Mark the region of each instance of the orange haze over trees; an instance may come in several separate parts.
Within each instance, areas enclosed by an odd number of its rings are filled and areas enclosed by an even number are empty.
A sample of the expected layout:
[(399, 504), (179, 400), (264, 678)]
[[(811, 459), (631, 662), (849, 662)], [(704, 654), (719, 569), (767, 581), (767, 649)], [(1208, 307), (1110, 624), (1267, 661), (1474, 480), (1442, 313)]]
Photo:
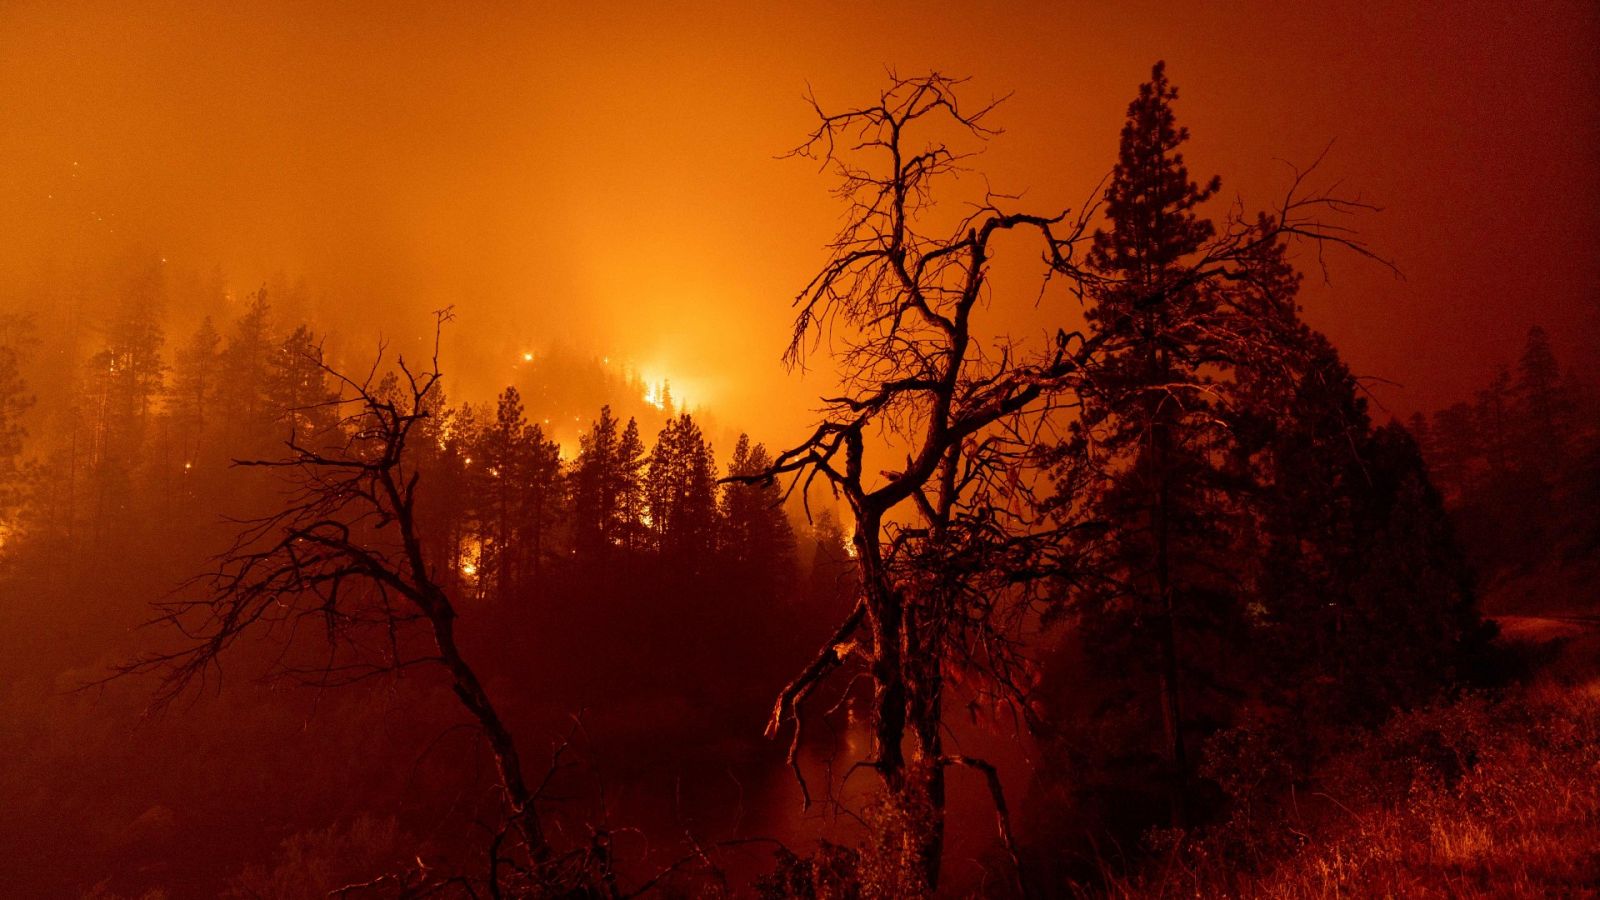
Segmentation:
[[(1184, 74), (1195, 167), (1226, 175), (1225, 199), (1266, 206), (1283, 187), (1284, 160), (1304, 165), (1334, 141), (1325, 171), (1386, 210), (1362, 222), (1363, 235), (1400, 265), (1406, 280), (1334, 260), (1331, 290), (1308, 284), (1308, 315), (1344, 348), (1358, 371), (1406, 386), (1378, 394), (1401, 413), (1447, 405), (1511, 359), (1500, 338), (1539, 323), (1593, 367), (1594, 333), (1578, 338), (1595, 296), (1593, 135), (1600, 126), (1592, 5), (1560, 2), (1526, 10), (1473, 2), (1442, 12), (1399, 2), (1349, 10), (1268, 4), (1222, 9), (1133, 6), (1112, 10), (798, 5), (756, 13), (711, 5), (669, 10), (605, 4), (558, 13), (518, 7), (252, 5), (248, 11), (169, 4), (7, 3), (0, 43), (0, 103), (9, 126), (0, 133), (0, 214), (8, 224), (0, 256), (0, 288), (24, 296), (56, 273), (164, 257), (171, 271), (205, 285), (215, 271), (239, 297), (281, 272), (304, 281), (325, 328), (366, 349), (377, 310), (390, 337), (425, 343), (428, 312), (455, 303), (461, 319), (447, 346), (474, 395), (496, 392), (523, 350), (556, 344), (630, 363), (763, 434), (806, 423), (817, 385), (785, 377), (771, 362), (787, 328), (785, 306), (835, 215), (820, 177), (775, 160), (807, 126), (806, 86), (824, 101), (853, 97), (890, 67), (971, 75), (973, 97), (1009, 96), (1001, 123), (1011, 136), (992, 145), (980, 165), (993, 188), (1047, 206), (1078, 206), (1108, 169), (1106, 136), (1117, 129), (1127, 88), (1159, 57)], [(175, 297), (169, 313), (187, 329), (203, 302)]]
[(0, 4), (0, 677), (0, 885), (25, 897), (730, 897), (791, 898), (1368, 895), (1551, 896), (1599, 884), (1594, 580), (1600, 576), (1600, 175), (1600, 14), (1589, 5), (1491, 6), (1003, 8), (937, 5), (640, 8), (267, 3), (239, 9), (151, 3)]

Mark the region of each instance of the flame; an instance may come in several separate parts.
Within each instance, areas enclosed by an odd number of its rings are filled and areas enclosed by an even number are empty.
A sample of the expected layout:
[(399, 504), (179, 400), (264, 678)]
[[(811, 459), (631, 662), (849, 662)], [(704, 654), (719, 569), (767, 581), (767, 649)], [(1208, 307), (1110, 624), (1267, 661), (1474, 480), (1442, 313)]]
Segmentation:
[(656, 382), (647, 386), (642, 400), (660, 410), (665, 410), (667, 405), (667, 394), (665, 382)]
[(669, 412), (683, 412), (690, 411), (707, 402), (711, 395), (710, 384), (705, 378), (686, 377), (682, 369), (669, 371), (667, 366), (656, 364), (633, 369), (632, 373), (636, 385), (643, 389), (642, 400), (657, 409)]
[(457, 567), (461, 574), (469, 580), (476, 580), (482, 555), (482, 546), (480, 542), (470, 538), (462, 541), (458, 549)]

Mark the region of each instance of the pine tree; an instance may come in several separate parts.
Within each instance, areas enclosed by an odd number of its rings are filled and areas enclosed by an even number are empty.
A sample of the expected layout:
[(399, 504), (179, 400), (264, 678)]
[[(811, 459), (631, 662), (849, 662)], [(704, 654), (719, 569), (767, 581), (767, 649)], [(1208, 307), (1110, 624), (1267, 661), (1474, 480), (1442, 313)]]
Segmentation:
[(1481, 455), (1474, 411), (1470, 404), (1459, 402), (1434, 413), (1430, 427), (1432, 453), (1430, 457), (1430, 465), (1437, 482), (1449, 497), (1457, 500), (1474, 487), (1480, 477)]
[(24, 501), (27, 477), (21, 460), (27, 432), (22, 418), (34, 402), (23, 373), (25, 336), (31, 333), (31, 324), (25, 320), (0, 315), (0, 552), (11, 541), (17, 527), (17, 514)]
[(266, 408), (274, 422), (273, 430), (279, 442), (293, 441), (298, 446), (310, 447), (335, 438), (336, 419), (331, 402), (335, 397), (322, 364), (322, 346), (307, 326), (301, 324), (280, 341), (267, 360), (265, 394)]
[(609, 558), (613, 547), (619, 536), (616, 526), (620, 504), (618, 490), (623, 481), (619, 473), (618, 423), (607, 404), (588, 432), (580, 438), (580, 449), (569, 477), (571, 501), (571, 526), (574, 553), (585, 563), (599, 563)]
[(210, 439), (219, 419), (217, 404), (221, 379), (221, 338), (208, 315), (195, 331), (186, 345), (178, 351), (173, 372), (173, 381), (168, 398), (168, 408), (178, 435), (177, 442), (182, 465), (187, 473), (208, 460), (213, 449)]
[[(1206, 366), (1217, 354), (1212, 344), (1218, 310), (1217, 292), (1196, 284), (1191, 267), (1216, 228), (1196, 210), (1220, 188), (1214, 177), (1203, 188), (1191, 179), (1181, 149), (1190, 132), (1177, 124), (1172, 106), (1178, 95), (1160, 62), (1128, 108), (1117, 162), (1105, 198), (1109, 229), (1095, 232), (1088, 262), (1102, 280), (1092, 289), (1094, 303), (1087, 315), (1091, 327), (1108, 348), (1093, 380), (1076, 433), (1081, 455), (1096, 455), (1104, 474), (1092, 504), (1099, 519), (1112, 523), (1113, 535), (1097, 565), (1106, 573), (1095, 596), (1086, 597), (1085, 610), (1104, 619), (1105, 651), (1128, 655), (1123, 664), (1136, 667), (1152, 661), (1174, 818), (1181, 817), (1179, 783), (1188, 770), (1182, 640), (1206, 617), (1213, 592), (1203, 583), (1203, 543), (1216, 524), (1204, 509), (1207, 486), (1214, 479), (1209, 458), (1212, 376)], [(1131, 642), (1114, 640), (1113, 635), (1139, 635)]]
[(658, 551), (670, 567), (689, 574), (703, 571), (716, 544), (718, 503), (716, 469), (711, 449), (690, 414), (684, 413), (668, 422), (660, 433), (650, 456), (645, 481), (645, 490), (651, 528)]
[(486, 426), (487, 414), (477, 405), (465, 403), (449, 411), (449, 419), (431, 441), (419, 441), (416, 446), (428, 455), (419, 458), (419, 465), (432, 461), (429, 470), (436, 473), (432, 491), (423, 494), (422, 513), (438, 524), (434, 533), (438, 536), (433, 567), (450, 586), (465, 595), (482, 596), (482, 584), (478, 576), (481, 563), (481, 497), (476, 495), (477, 477), (473, 456)]
[(1560, 367), (1546, 332), (1535, 324), (1528, 332), (1524, 349), (1519, 361), (1513, 390), (1520, 424), (1520, 438), (1517, 442), (1522, 468), (1548, 484), (1564, 464), (1571, 434), (1569, 415), (1572, 404), (1569, 391), (1561, 378)]
[(553, 550), (556, 532), (565, 515), (566, 500), (559, 445), (545, 436), (540, 425), (536, 423), (529, 428), (523, 473), (521, 512), (524, 534), (524, 555), (530, 577), (536, 579), (544, 572), (546, 558)]
[(1425, 703), (1463, 672), (1483, 634), (1467, 569), (1415, 440), (1398, 424), (1374, 428), (1358, 383), (1327, 339), (1301, 323), (1283, 342), (1279, 365), (1269, 371), (1243, 369), (1239, 385), (1241, 432), (1260, 438), (1241, 442), (1235, 451), (1249, 460), (1251, 528), (1242, 542), (1238, 562), (1251, 572), (1251, 641), (1258, 673), (1256, 701), (1281, 712), (1301, 710), (1299, 740), (1314, 743), (1326, 729), (1373, 724), (1393, 710)]
[(1513, 472), (1515, 454), (1512, 417), (1513, 385), (1510, 370), (1502, 368), (1488, 387), (1478, 392), (1475, 407), (1475, 425), (1489, 478), (1498, 483), (1505, 483)]
[(416, 465), (429, 487), (419, 494), (417, 508), (418, 530), (424, 539), (423, 548), (428, 569), (451, 597), (460, 597), (475, 590), (476, 582), (471, 573), (463, 572), (463, 556), (474, 544), (472, 487), (466, 462), (478, 440), (479, 432), (473, 406), (449, 407), (444, 389), (437, 388), (426, 397), (429, 415), (415, 424), (411, 446)]
[[(793, 530), (783, 509), (781, 489), (775, 481), (764, 483), (731, 483), (724, 488), (722, 500), (722, 551), (736, 577), (763, 596), (787, 598), (793, 590), (795, 567), (795, 542)], [(727, 473), (729, 477), (753, 476), (768, 470), (773, 462), (763, 444), (752, 445), (747, 434), (740, 434)]]
[(151, 272), (134, 282), (121, 300), (106, 330), (104, 345), (89, 360), (88, 399), (90, 433), (88, 468), (94, 534), (100, 538), (128, 535), (143, 502), (153, 498), (140, 495), (153, 485), (139, 477), (149, 461), (155, 405), (163, 390), (165, 367), (161, 354), (164, 338), (160, 320), (161, 305), (159, 276)]
[(526, 420), (522, 403), (516, 388), (508, 387), (497, 399), (493, 417), (485, 425), (472, 452), (473, 493), (479, 503), (480, 560), (477, 565), (477, 576), (485, 595), (504, 601), (520, 592), (524, 567), (519, 540), (522, 515), (520, 493), (530, 465), (530, 427)]
[(269, 360), (273, 350), (270, 326), (270, 307), (264, 286), (252, 295), (244, 313), (236, 320), (222, 357), (223, 380), (219, 393), (221, 406), (228, 410), (225, 452), (231, 458), (269, 458), (280, 448), (283, 435), (275, 430), (275, 417), (265, 393), (269, 378)]
[(636, 419), (631, 416), (618, 443), (616, 468), (617, 498), (615, 523), (621, 546), (630, 558), (645, 549), (647, 537), (644, 521), (647, 509), (643, 478), (646, 461), (646, 452)]

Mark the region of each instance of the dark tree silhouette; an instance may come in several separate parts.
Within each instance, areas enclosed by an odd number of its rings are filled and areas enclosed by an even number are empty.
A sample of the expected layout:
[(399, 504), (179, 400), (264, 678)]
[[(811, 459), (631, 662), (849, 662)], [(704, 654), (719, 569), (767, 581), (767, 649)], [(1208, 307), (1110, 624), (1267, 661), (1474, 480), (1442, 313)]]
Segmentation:
[[(757, 597), (792, 599), (796, 568), (794, 532), (784, 509), (781, 488), (775, 483), (744, 483), (734, 482), (724, 488), (722, 499), (722, 554), (735, 577), (749, 586)], [(727, 470), (732, 478), (761, 474), (771, 468), (771, 457), (762, 444), (751, 444), (748, 435), (740, 434)]]
[(705, 572), (718, 540), (718, 492), (716, 467), (712, 450), (690, 414), (684, 413), (666, 423), (650, 453), (643, 484), (650, 529), (657, 550), (668, 565), (683, 574), (690, 575)]
[(129, 537), (134, 529), (133, 509), (142, 501), (140, 493), (148, 488), (150, 481), (141, 477), (147, 467), (147, 450), (153, 438), (152, 421), (162, 392), (165, 370), (158, 275), (145, 272), (130, 282), (107, 325), (103, 347), (89, 359), (85, 403), (88, 423), (87, 466), (91, 521), (94, 533), (100, 537)]
[[(882, 780), (898, 833), (887, 837), (908, 864), (892, 877), (900, 892), (917, 893), (937, 886), (942, 845), (945, 769), (962, 763), (988, 773), (988, 763), (944, 753), (942, 728), (947, 664), (964, 656), (992, 654), (990, 667), (1004, 671), (1012, 646), (1002, 599), (967, 589), (975, 538), (1006, 544), (1018, 524), (993, 515), (995, 495), (1010, 490), (1005, 474), (1025, 452), (1020, 413), (1060, 392), (1077, 377), (1089, 352), (1077, 335), (1060, 334), (1036, 347), (1007, 342), (979, 328), (980, 300), (989, 294), (988, 268), (1000, 236), (1016, 231), (1035, 235), (1049, 271), (1072, 271), (1069, 255), (1082, 226), (1063, 213), (1048, 215), (1002, 211), (992, 195), (939, 234), (922, 222), (939, 184), (957, 171), (963, 155), (943, 142), (921, 143), (947, 125), (965, 138), (981, 141), (996, 133), (984, 123), (994, 104), (973, 111), (961, 107), (953, 78), (895, 79), (873, 104), (832, 114), (816, 108), (821, 123), (795, 154), (835, 167), (848, 216), (826, 264), (797, 297), (798, 312), (786, 362), (799, 366), (824, 332), (835, 331), (844, 344), (835, 354), (843, 382), (841, 395), (827, 400), (822, 423), (807, 441), (779, 455), (766, 473), (737, 477), (748, 482), (795, 472), (791, 487), (821, 478), (844, 499), (854, 520), (854, 550), (861, 577), (861, 597), (820, 652), (780, 694), (768, 726), (769, 736), (792, 724), (791, 765), (802, 742), (805, 700), (829, 674), (843, 667), (863, 669), (874, 684), (870, 720), (874, 738), (872, 765)], [(883, 431), (906, 456), (880, 476), (866, 462), (868, 433)], [(911, 578), (911, 569), (931, 566), (954, 577)], [(915, 527), (890, 526), (903, 513), (916, 518)]]
[(1393, 711), (1431, 701), (1441, 686), (1458, 680), (1483, 635), (1472, 582), (1412, 435), (1397, 424), (1374, 428), (1358, 381), (1326, 338), (1291, 318), (1274, 364), (1241, 370), (1234, 453), (1249, 470), (1242, 499), (1252, 520), (1235, 557), (1257, 613), (1249, 638), (1260, 654), (1255, 694), (1273, 708), (1305, 708), (1304, 730), (1308, 735), (1327, 725), (1372, 724)]
[[(1293, 717), (1294, 726), (1270, 737), (1275, 750), (1301, 764), (1327, 750), (1332, 733), (1427, 700), (1461, 674), (1482, 634), (1462, 559), (1412, 441), (1399, 426), (1374, 430), (1357, 380), (1328, 341), (1298, 320), (1298, 275), (1288, 261), (1286, 239), (1298, 235), (1372, 254), (1338, 230), (1298, 219), (1310, 209), (1344, 211), (1363, 207), (1328, 198), (1284, 205), (1275, 216), (1210, 223), (1197, 210), (1209, 192), (1188, 179), (1179, 149), (1187, 134), (1172, 118), (1173, 91), (1160, 64), (1131, 106), (1107, 206), (1111, 230), (1096, 235), (1089, 321), (1102, 350), (1082, 388), (1083, 408), (1066, 441), (1046, 453), (1059, 487), (1046, 506), (1064, 524), (1077, 522), (1059, 608), (1074, 625), (1070, 655), (1056, 666), (1097, 674), (1087, 689), (1060, 676), (1041, 696), (1053, 725), (1051, 754), (1085, 771), (1068, 789), (1086, 803), (1110, 798), (1100, 814), (1136, 834), (1156, 819), (1147, 784), (1162, 783), (1168, 821), (1197, 825), (1223, 809), (1217, 783), (1207, 781), (1196, 749), (1242, 721)], [(1148, 759), (1154, 729), (1165, 747), (1157, 766)]]
[[(803, 702), (825, 677), (844, 666), (864, 668), (872, 680), (873, 766), (900, 817), (905, 858), (918, 860), (907, 892), (936, 887), (941, 853), (945, 768), (962, 763), (984, 772), (988, 764), (944, 753), (942, 729), (946, 677), (955, 665), (979, 670), (1001, 697), (1020, 697), (1016, 634), (1043, 573), (1073, 574), (1073, 545), (1050, 536), (1082, 529), (1081, 516), (1060, 516), (1055, 525), (1012, 511), (1033, 481), (1022, 475), (1040, 428), (1078, 405), (1103, 353), (1127, 349), (1151, 302), (1203, 295), (1208, 285), (1251, 281), (1262, 257), (1286, 239), (1298, 237), (1372, 254), (1331, 216), (1368, 206), (1303, 190), (1306, 174), (1299, 171), (1274, 216), (1234, 217), (1213, 233), (1184, 220), (1135, 256), (1136, 237), (1101, 240), (1101, 272), (1080, 264), (1073, 255), (1093, 212), (1045, 215), (1001, 210), (1005, 198), (989, 194), (937, 231), (931, 203), (964, 155), (930, 135), (944, 133), (979, 142), (996, 133), (985, 122), (995, 105), (963, 110), (952, 79), (936, 75), (894, 81), (871, 105), (834, 113), (817, 108), (820, 125), (795, 153), (834, 166), (847, 216), (826, 263), (796, 299), (797, 318), (785, 361), (796, 366), (830, 333), (843, 384), (842, 395), (827, 399), (822, 422), (806, 441), (778, 456), (767, 476), (795, 473), (794, 485), (822, 479), (843, 497), (852, 514), (862, 597), (821, 651), (779, 695), (768, 733), (792, 722), (791, 760), (801, 736)], [(1080, 292), (1127, 299), (1123, 309), (1107, 308), (1089, 336), (1059, 330), (1052, 339), (1031, 343), (984, 331), (982, 301), (999, 305), (988, 276), (999, 238), (1013, 231), (1034, 236), (1043, 257), (1042, 282), (1060, 274)], [(1199, 202), (1182, 171), (1157, 168), (1144, 183), (1130, 169), (1113, 195), (1130, 224)], [(1160, 111), (1167, 88), (1146, 88), (1155, 148), (1179, 135)], [(884, 467), (866, 465), (869, 433), (900, 458)], [(1147, 279), (1172, 255), (1186, 253), (1184, 266)], [(1060, 507), (1082, 512), (1076, 497)], [(1148, 354), (1128, 353), (1146, 367)], [(1137, 393), (1141, 409), (1156, 405)]]
[(1573, 387), (1564, 380), (1548, 335), (1543, 328), (1535, 325), (1530, 328), (1519, 360), (1512, 390), (1520, 420), (1518, 448), (1521, 460), (1519, 467), (1541, 482), (1541, 486), (1547, 493), (1556, 475), (1566, 463), (1573, 431), (1571, 418), (1576, 402)]
[(483, 592), (503, 601), (521, 596), (538, 574), (551, 544), (551, 532), (562, 507), (563, 484), (557, 444), (546, 439), (541, 426), (527, 422), (519, 393), (514, 387), (505, 389), (497, 402), (493, 420), (476, 436), (472, 446), (469, 491), (479, 500), (477, 514), (479, 553), (476, 575)]
[(648, 540), (644, 519), (648, 512), (644, 481), (646, 451), (636, 419), (630, 417), (617, 446), (615, 465), (615, 481), (617, 486), (616, 519), (620, 545), (629, 561), (646, 548)]
[(13, 535), (17, 525), (15, 517), (24, 500), (27, 476), (23, 466), (22, 457), (27, 431), (21, 420), (24, 413), (33, 405), (34, 399), (29, 392), (23, 369), (27, 344), (32, 331), (31, 323), (19, 317), (0, 315), (0, 530), (0, 552)]
[(179, 649), (152, 654), (122, 669), (122, 674), (154, 670), (164, 675), (157, 702), (165, 705), (190, 687), (220, 672), (222, 656), (248, 632), (284, 629), (292, 643), (300, 628), (324, 634), (329, 651), (322, 661), (306, 664), (288, 647), (278, 664), (281, 673), (323, 685), (337, 685), (417, 666), (438, 666), (493, 754), (508, 830), (524, 856), (521, 865), (506, 854), (501, 833), (491, 849), (490, 885), (497, 896), (506, 883), (525, 893), (543, 896), (602, 890), (603, 840), (566, 854), (555, 854), (539, 817), (539, 789), (529, 782), (516, 740), (456, 640), (457, 608), (429, 568), (417, 514), (423, 483), (411, 445), (432, 413), (431, 398), (441, 385), (436, 342), (431, 367), (415, 372), (399, 357), (398, 376), (375, 377), (383, 355), (359, 382), (326, 366), (317, 351), (307, 360), (338, 383), (336, 439), (316, 434), (308, 447), (292, 436), (287, 459), (242, 463), (280, 471), (294, 488), (289, 502), (278, 511), (248, 524), (212, 572), (188, 590), (200, 596), (163, 603), (160, 620), (175, 626), (186, 640)]
[(475, 570), (481, 557), (478, 515), (483, 500), (473, 492), (478, 486), (470, 461), (482, 433), (476, 407), (468, 403), (455, 408), (448, 405), (442, 385), (426, 398), (428, 416), (415, 423), (408, 447), (416, 466), (427, 480), (429, 489), (419, 497), (416, 514), (428, 569), (450, 596), (473, 596), (480, 585)]
[(265, 393), (270, 376), (270, 360), (273, 353), (270, 311), (266, 288), (262, 287), (251, 295), (245, 311), (235, 322), (222, 354), (223, 379), (219, 393), (220, 406), (229, 411), (225, 441), (231, 452), (254, 458), (272, 454), (284, 435), (273, 426)]
[(619, 455), (618, 423), (609, 405), (603, 408), (588, 433), (580, 437), (580, 450), (569, 475), (572, 504), (572, 547), (582, 562), (600, 565), (611, 558), (619, 533), (619, 510), (626, 484)]
[(1210, 372), (1226, 349), (1218, 345), (1232, 337), (1221, 316), (1222, 299), (1211, 280), (1194, 277), (1195, 258), (1216, 236), (1215, 224), (1195, 212), (1221, 185), (1215, 176), (1203, 188), (1191, 180), (1181, 150), (1190, 133), (1177, 123), (1172, 106), (1178, 94), (1159, 62), (1127, 110), (1118, 159), (1105, 198), (1109, 230), (1096, 230), (1087, 263), (1100, 278), (1090, 289), (1094, 302), (1087, 314), (1093, 333), (1107, 337), (1080, 424), (1087, 452), (1099, 454), (1110, 475), (1094, 499), (1097, 517), (1117, 524), (1108, 582), (1133, 599), (1133, 621), (1153, 645), (1174, 823), (1181, 819), (1179, 784), (1187, 768), (1178, 618), (1200, 599), (1193, 557), (1204, 551), (1197, 545), (1220, 524), (1200, 509), (1210, 478), (1208, 456), (1215, 378)]
[(167, 400), (169, 413), (173, 422), (180, 465), (191, 471), (217, 449), (210, 440), (219, 418), (217, 404), (221, 378), (220, 357), (222, 340), (208, 315), (195, 331), (186, 345), (178, 350)]
[[(1549, 335), (1539, 326), (1531, 327), (1513, 369), (1505, 367), (1469, 402), (1457, 402), (1434, 413), (1419, 444), (1450, 508), (1454, 525), (1488, 594), (1502, 594), (1499, 588), (1526, 576), (1584, 580), (1584, 575), (1554, 576), (1591, 556), (1595, 531), (1593, 493), (1596, 438), (1594, 399), (1571, 372), (1563, 373)], [(1541, 610), (1548, 588), (1516, 589), (1533, 612)]]
[(281, 339), (268, 358), (265, 400), (275, 424), (274, 431), (278, 440), (306, 446), (316, 436), (334, 432), (333, 392), (320, 362), (320, 343), (308, 326), (300, 325)]

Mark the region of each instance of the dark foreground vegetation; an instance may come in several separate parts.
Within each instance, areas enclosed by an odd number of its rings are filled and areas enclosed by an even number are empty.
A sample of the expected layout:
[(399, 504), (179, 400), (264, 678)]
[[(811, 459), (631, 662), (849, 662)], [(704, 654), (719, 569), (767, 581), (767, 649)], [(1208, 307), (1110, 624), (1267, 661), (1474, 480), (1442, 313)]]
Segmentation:
[[(89, 342), (74, 322), (7, 315), (0, 330), (0, 666), (5, 666), (0, 768), (2, 882), (31, 897), (756, 896), (760, 897), (1552, 895), (1600, 883), (1600, 696), (1584, 588), (1600, 548), (1600, 444), (1593, 398), (1536, 330), (1509, 372), (1474, 401), (1404, 425), (1380, 422), (1334, 346), (1299, 318), (1297, 259), (1387, 265), (1353, 230), (1366, 204), (1318, 189), (1316, 169), (1294, 173), (1279, 205), (1249, 214), (1187, 171), (1175, 89), (1159, 63), (1130, 106), (1112, 174), (1089, 209), (1032, 211), (955, 178), (993, 135), (994, 107), (965, 106), (960, 83), (937, 75), (895, 81), (865, 106), (818, 109), (817, 130), (794, 152), (833, 170), (845, 216), (820, 271), (799, 293), (787, 362), (837, 374), (814, 431), (773, 450), (740, 434), (719, 462), (706, 411), (675, 410), (669, 392), (588, 360), (543, 356), (489, 403), (446, 397), (448, 361), (433, 351), (334, 352), (294, 310), (292, 287), (231, 298), (221, 282), (172, 283), (157, 267), (122, 276)], [(163, 309), (177, 298), (209, 314), (169, 352)], [(54, 402), (33, 407), (29, 385), (65, 384)]]
[(1084, 895), (1290, 897), (1373, 896), (1412, 897), (1516, 897), (1585, 896), (1600, 878), (1600, 754), (1596, 741), (1600, 734), (1600, 634), (1593, 625), (1545, 618), (1505, 618), (1502, 651), (1526, 669), (1516, 683), (1396, 714), (1379, 728), (1354, 734), (1309, 777), (1302, 776), (1292, 803), (1249, 803), (1250, 796), (1287, 775), (1273, 775), (1272, 765), (1234, 766), (1228, 777), (1245, 796), (1228, 822), (1190, 834), (1174, 835), (1136, 876), (1109, 874), (1103, 882), (1083, 887)]

